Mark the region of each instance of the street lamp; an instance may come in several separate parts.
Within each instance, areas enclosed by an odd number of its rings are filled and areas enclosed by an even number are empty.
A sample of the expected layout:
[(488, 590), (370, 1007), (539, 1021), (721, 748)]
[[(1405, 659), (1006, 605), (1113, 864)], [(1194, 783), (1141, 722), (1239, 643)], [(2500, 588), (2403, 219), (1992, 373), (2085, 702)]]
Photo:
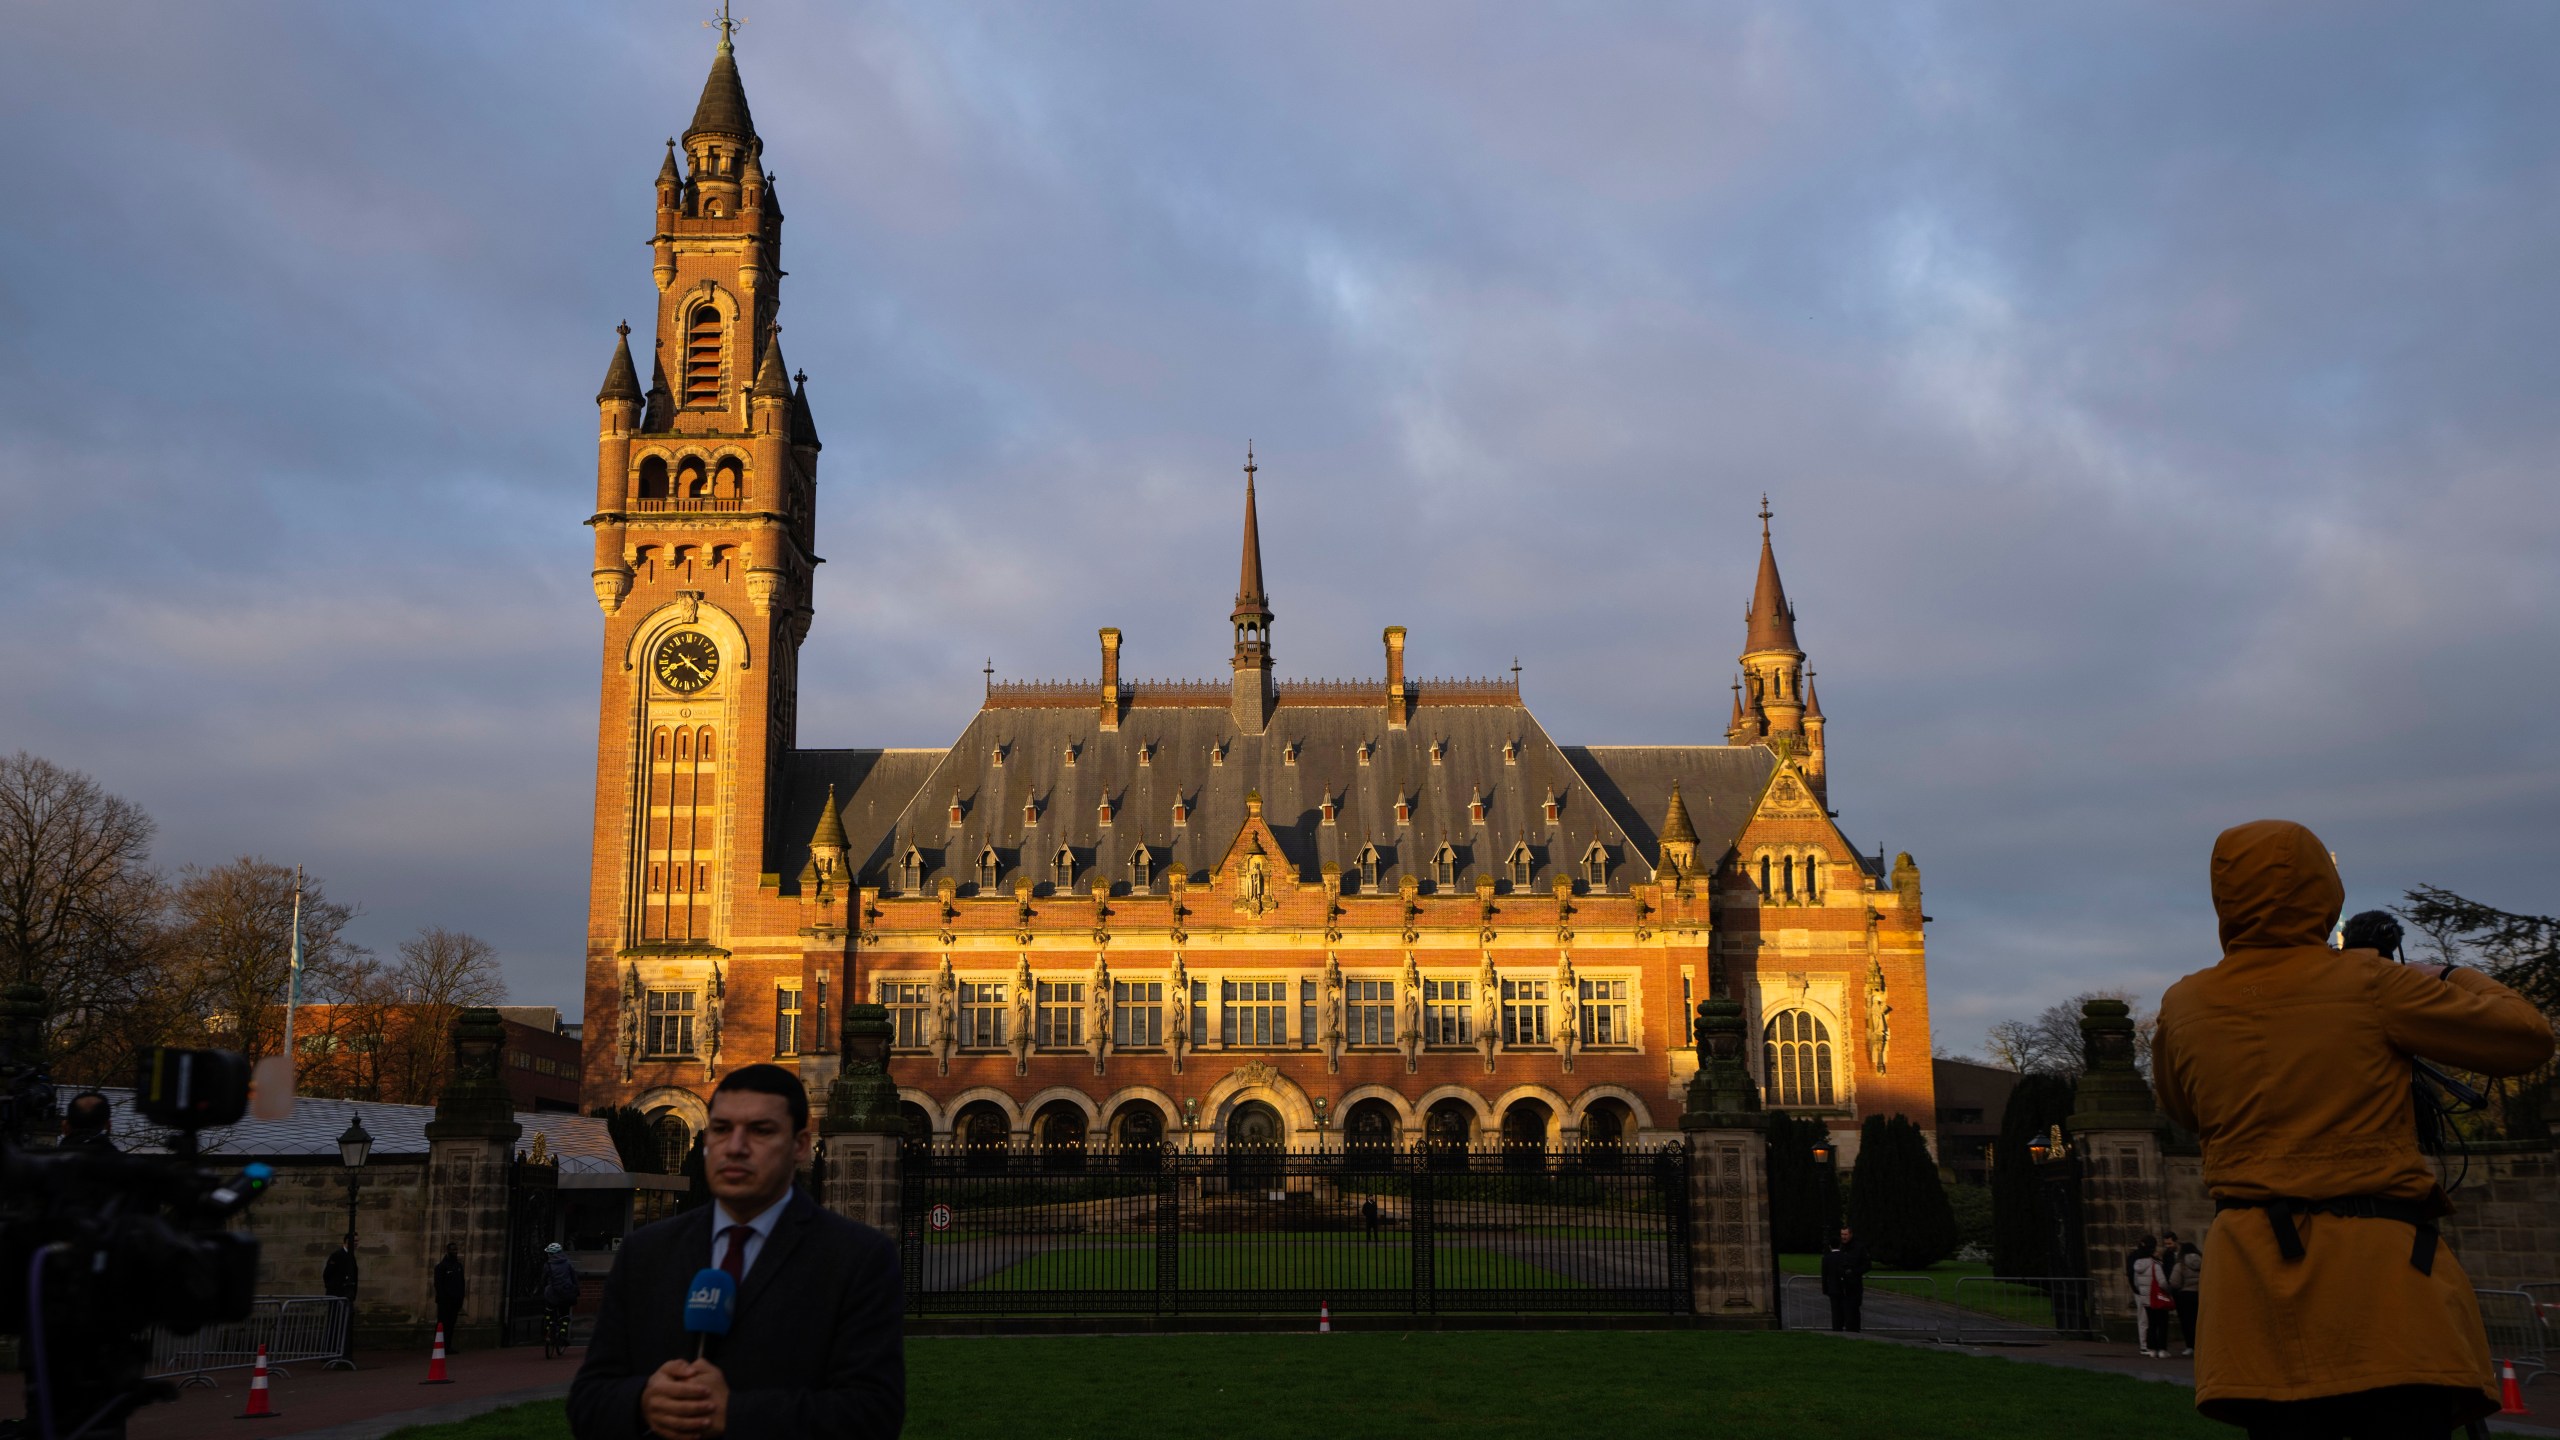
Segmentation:
[(1826, 1142), (1817, 1142), (1812, 1149), (1812, 1157), (1818, 1166), (1828, 1166), (1833, 1158), (1832, 1147)]
[(373, 1138), (363, 1127), (359, 1116), (351, 1116), (350, 1126), (337, 1140), (347, 1182), (347, 1222), (344, 1243), (346, 1254), (344, 1285), (347, 1315), (342, 1342), (341, 1360), (352, 1361), (352, 1312), (358, 1284), (358, 1263), (355, 1256), (357, 1211), (361, 1169), (368, 1160)]

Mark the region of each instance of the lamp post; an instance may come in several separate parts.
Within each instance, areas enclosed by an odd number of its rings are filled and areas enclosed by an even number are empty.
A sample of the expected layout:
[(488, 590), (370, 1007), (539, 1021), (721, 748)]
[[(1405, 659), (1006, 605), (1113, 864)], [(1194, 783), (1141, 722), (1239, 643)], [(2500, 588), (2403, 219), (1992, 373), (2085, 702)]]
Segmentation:
[(346, 1259), (343, 1287), (347, 1308), (347, 1320), (343, 1334), (341, 1360), (352, 1361), (353, 1303), (356, 1297), (359, 1277), (355, 1252), (357, 1212), (361, 1170), (368, 1160), (373, 1138), (362, 1126), (360, 1116), (351, 1116), (350, 1126), (338, 1138), (337, 1142), (347, 1182), (347, 1218), (344, 1244)]

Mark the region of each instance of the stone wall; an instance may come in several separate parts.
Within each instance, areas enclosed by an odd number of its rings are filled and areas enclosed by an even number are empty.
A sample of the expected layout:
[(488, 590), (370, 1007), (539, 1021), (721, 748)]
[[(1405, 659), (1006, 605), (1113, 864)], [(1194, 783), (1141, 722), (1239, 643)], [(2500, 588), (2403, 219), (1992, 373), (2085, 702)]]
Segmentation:
[[(429, 1276), (435, 1258), (426, 1247), (425, 1156), (377, 1158), (361, 1170), (356, 1229), (360, 1274), (356, 1316), (360, 1343), (369, 1334), (394, 1331), (404, 1334), (431, 1319)], [(322, 1270), (347, 1228), (345, 1169), (333, 1158), (317, 1164), (278, 1163), (271, 1188), (244, 1211), (240, 1227), (260, 1240), (259, 1295), (323, 1295)], [(478, 1312), (480, 1297), (474, 1296), (469, 1308)]]

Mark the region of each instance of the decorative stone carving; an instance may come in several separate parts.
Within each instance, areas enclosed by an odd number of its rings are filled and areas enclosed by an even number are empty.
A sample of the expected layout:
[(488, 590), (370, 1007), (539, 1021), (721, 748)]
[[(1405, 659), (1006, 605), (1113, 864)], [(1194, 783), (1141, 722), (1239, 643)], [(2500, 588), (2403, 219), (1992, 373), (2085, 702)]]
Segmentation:
[(1419, 1060), (1424, 1044), (1422, 997), (1422, 981), (1417, 964), (1411, 952), (1407, 952), (1405, 970), (1400, 987), (1397, 1042), (1404, 1055), (1408, 1074), (1417, 1073)]
[(1488, 950), (1483, 955), (1477, 980), (1476, 1023), (1476, 1043), (1482, 1057), (1485, 1074), (1494, 1073), (1496, 1056), (1502, 1047), (1500, 1028), (1499, 977)]
[(1239, 862), (1234, 907), (1237, 912), (1258, 918), (1275, 908), (1277, 903), (1272, 895), (1269, 860), (1257, 835), (1250, 842), (1250, 848)]
[(945, 953), (933, 983), (931, 1003), (926, 1016), (928, 1049), (936, 1056), (939, 1075), (947, 1075), (958, 1037), (957, 981), (949, 957)]
[(1107, 1060), (1112, 1050), (1113, 1008), (1112, 980), (1105, 958), (1098, 953), (1088, 983), (1086, 1005), (1086, 1048), (1092, 1057), (1096, 1076), (1104, 1074)]
[(1867, 1044), (1872, 1068), (1879, 1074), (1885, 1073), (1889, 1048), (1890, 1016), (1893, 1007), (1888, 1003), (1886, 981), (1879, 964), (1871, 959), (1867, 980), (1866, 1017)]
[(1191, 1048), (1191, 986), (1183, 958), (1177, 953), (1172, 964), (1167, 983), (1165, 1046), (1174, 1074), (1182, 1074), (1184, 1061)]
[(1011, 989), (1007, 1046), (1015, 1060), (1017, 1077), (1026, 1075), (1034, 1038), (1033, 977), (1026, 953), (1019, 958)]
[(690, 625), (698, 623), (703, 592), (692, 590), (680, 590), (675, 593), (674, 602), (680, 624)]
[(1577, 978), (1569, 952), (1560, 954), (1553, 982), (1554, 1025), (1553, 1036), (1564, 1073), (1573, 1073), (1576, 1054), (1580, 1047)]
[(1328, 1073), (1338, 1073), (1347, 1042), (1344, 983), (1337, 957), (1330, 955), (1320, 985), (1320, 1001), (1318, 1019), (1318, 1044), (1326, 1057)]
[(643, 1021), (643, 992), (637, 964), (635, 960), (629, 964), (624, 978), (619, 1016), (618, 1044), (621, 1080), (630, 1082), (641, 1043), (641, 1029)]
[(706, 994), (707, 1004), (700, 1033), (700, 1054), (705, 1067), (706, 1078), (716, 1076), (723, 1039), (723, 1021), (725, 1006), (725, 980), (718, 961), (714, 959)]

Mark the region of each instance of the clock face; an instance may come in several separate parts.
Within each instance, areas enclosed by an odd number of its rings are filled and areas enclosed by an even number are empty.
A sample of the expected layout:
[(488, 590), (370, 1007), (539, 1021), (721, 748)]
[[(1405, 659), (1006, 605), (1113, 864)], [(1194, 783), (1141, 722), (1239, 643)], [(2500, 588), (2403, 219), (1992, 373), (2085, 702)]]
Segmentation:
[(719, 654), (715, 643), (706, 635), (696, 630), (671, 634), (659, 644), (655, 652), (653, 670), (660, 683), (680, 694), (690, 694), (705, 688), (715, 677), (719, 667)]

